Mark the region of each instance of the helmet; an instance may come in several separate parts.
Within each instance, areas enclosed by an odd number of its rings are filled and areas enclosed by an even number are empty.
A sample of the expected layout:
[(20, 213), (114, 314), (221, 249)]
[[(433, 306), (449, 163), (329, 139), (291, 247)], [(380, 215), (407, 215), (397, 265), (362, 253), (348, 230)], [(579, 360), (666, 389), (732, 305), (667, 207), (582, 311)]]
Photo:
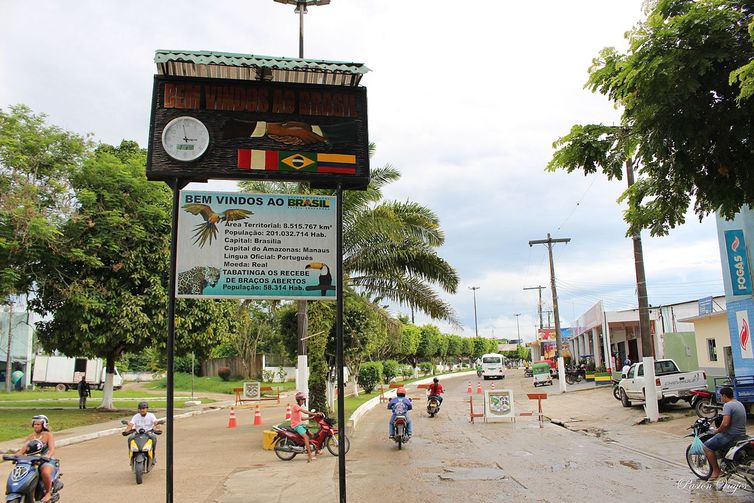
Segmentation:
[(28, 441), (26, 448), (26, 454), (31, 455), (40, 454), (44, 448), (44, 444), (39, 440), (34, 440)]
[(149, 408), (149, 406), (147, 402), (143, 401), (141, 403), (140, 401), (137, 407), (138, 409)]
[(406, 394), (406, 390), (404, 387), (401, 387), (397, 388), (397, 395), (400, 396), (405, 396)]
[(32, 417), (32, 426), (33, 428), (35, 422), (40, 422), (43, 430), (48, 431), (48, 425), (49, 421), (47, 416), (45, 415), (36, 415)]
[(306, 393), (300, 391), (295, 394), (295, 399), (296, 401), (301, 400), (306, 400), (307, 398), (307, 397)]
[(436, 376), (434, 379), (433, 377), (433, 382), (436, 383), (440, 382), (439, 381), (439, 380)]

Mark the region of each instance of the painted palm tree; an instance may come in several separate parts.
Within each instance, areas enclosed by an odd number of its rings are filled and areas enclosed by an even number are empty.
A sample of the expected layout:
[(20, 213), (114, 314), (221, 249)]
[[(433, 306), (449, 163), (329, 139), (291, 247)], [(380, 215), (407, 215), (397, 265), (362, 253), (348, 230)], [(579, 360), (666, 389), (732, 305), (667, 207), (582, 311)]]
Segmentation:
[[(343, 232), (344, 272), (348, 286), (377, 298), (389, 300), (427, 314), (433, 318), (457, 323), (456, 315), (450, 305), (443, 301), (434, 287), (439, 287), (450, 294), (455, 292), (459, 279), (455, 269), (437, 254), (436, 249), (444, 243), (444, 236), (437, 217), (430, 209), (413, 202), (382, 201), (381, 189), (387, 184), (400, 179), (400, 173), (390, 165), (372, 170), (369, 188), (364, 191), (345, 191), (344, 196), (344, 228)], [(241, 182), (242, 189), (254, 192), (299, 193), (325, 193), (322, 191), (312, 191), (304, 184), (288, 184), (276, 182)]]

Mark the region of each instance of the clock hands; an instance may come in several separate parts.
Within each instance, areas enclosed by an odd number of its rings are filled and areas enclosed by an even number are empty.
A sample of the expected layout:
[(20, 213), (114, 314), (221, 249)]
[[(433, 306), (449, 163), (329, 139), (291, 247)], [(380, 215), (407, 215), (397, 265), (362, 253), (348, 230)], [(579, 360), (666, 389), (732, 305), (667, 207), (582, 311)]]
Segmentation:
[(187, 143), (190, 141), (197, 141), (197, 139), (193, 138), (188, 138), (187, 135), (185, 127), (185, 125), (182, 125), (183, 130), (184, 134), (183, 140)]

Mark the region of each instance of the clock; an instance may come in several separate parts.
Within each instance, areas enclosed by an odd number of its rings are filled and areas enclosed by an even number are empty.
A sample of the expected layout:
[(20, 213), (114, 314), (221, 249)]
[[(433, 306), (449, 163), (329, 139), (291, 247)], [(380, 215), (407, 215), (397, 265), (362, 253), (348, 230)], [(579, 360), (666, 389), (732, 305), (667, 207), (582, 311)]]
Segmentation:
[(162, 134), (162, 145), (168, 155), (174, 159), (185, 162), (194, 161), (203, 155), (206, 151), (209, 145), (209, 132), (205, 125), (199, 120), (193, 117), (187, 116), (182, 116), (171, 120), (165, 127)]

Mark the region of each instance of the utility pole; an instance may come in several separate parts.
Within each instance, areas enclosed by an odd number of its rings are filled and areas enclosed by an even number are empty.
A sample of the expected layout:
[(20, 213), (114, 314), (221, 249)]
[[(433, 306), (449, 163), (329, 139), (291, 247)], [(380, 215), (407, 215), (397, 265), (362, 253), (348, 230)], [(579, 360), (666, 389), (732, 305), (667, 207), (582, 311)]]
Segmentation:
[(526, 287), (522, 290), (532, 290), (537, 289), (539, 298), (538, 304), (539, 322), (540, 320), (539, 327), (541, 329), (543, 328), (542, 305), (542, 290), (547, 287), (539, 286), (534, 287)]
[(536, 244), (546, 244), (548, 249), (551, 280), (551, 286), (553, 302), (553, 312), (555, 320), (556, 342), (556, 346), (555, 355), (556, 359), (560, 356), (561, 348), (561, 337), (559, 317), (557, 293), (556, 287), (554, 267), (552, 252), (552, 247), (553, 243), (566, 243), (570, 242), (570, 238), (553, 239), (548, 232), (546, 240), (530, 240), (529, 245), (530, 247)]
[(479, 337), (478, 333), (477, 318), (476, 297), (476, 290), (480, 289), (480, 287), (476, 286), (472, 287), (469, 287), (470, 291), (471, 289), (473, 293), (474, 303), (474, 310), (475, 332), (475, 337)]
[(517, 339), (519, 342), (520, 344), (520, 332), (519, 321), (519, 317), (521, 314), (522, 313), (517, 313), (513, 315), (516, 317), (517, 329)]
[[(639, 312), (640, 330), (642, 345), (642, 353), (644, 357), (655, 357), (655, 350), (650, 328), (648, 298), (645, 273), (643, 259), (643, 250), (640, 233), (638, 231), (633, 233), (632, 237), (633, 243)], [(633, 186), (634, 180), (632, 161), (629, 158), (626, 162), (626, 170), (628, 187)]]

